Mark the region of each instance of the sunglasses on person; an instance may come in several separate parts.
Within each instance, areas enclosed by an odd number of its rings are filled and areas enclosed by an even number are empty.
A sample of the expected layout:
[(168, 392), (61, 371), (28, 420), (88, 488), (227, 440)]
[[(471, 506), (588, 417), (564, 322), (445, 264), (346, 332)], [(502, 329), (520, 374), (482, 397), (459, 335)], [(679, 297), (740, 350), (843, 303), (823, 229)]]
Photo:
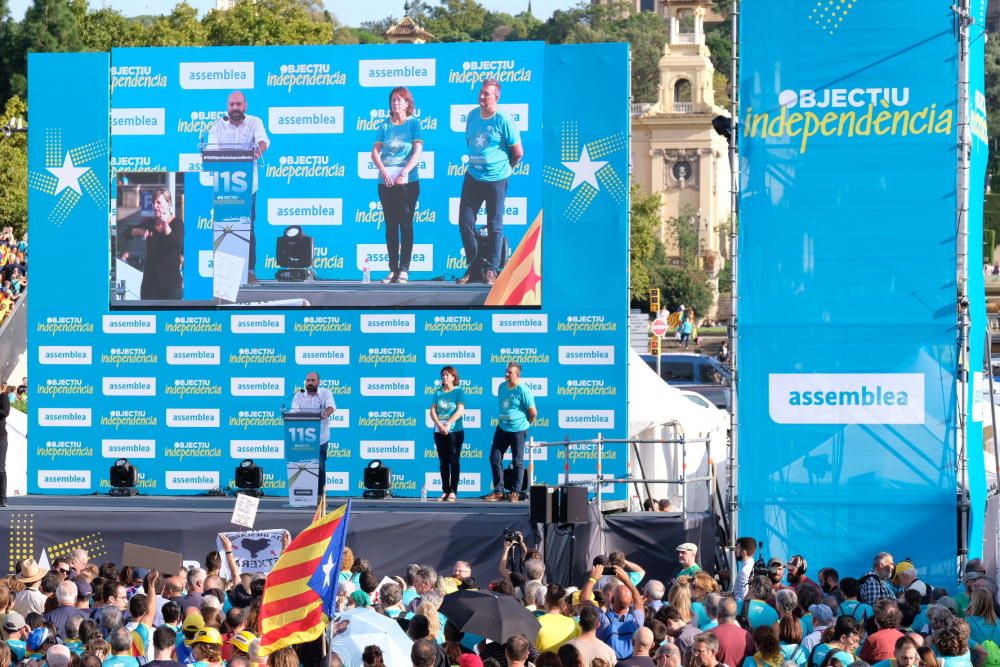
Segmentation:
[(70, 570), (68, 569), (57, 568), (56, 571), (62, 574), (67, 575), (70, 573)]

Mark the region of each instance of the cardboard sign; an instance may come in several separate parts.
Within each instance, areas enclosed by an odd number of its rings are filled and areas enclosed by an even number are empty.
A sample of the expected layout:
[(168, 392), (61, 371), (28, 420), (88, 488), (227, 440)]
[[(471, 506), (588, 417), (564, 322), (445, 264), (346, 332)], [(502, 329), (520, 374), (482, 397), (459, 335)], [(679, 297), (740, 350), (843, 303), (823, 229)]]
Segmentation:
[(259, 504), (259, 498), (241, 493), (238, 494), (231, 519), (231, 523), (248, 528), (253, 528)]
[(122, 563), (136, 567), (155, 569), (163, 576), (170, 575), (175, 575), (181, 572), (182, 560), (182, 555), (178, 553), (140, 545), (132, 544), (126, 542), (123, 549)]
[[(282, 539), (286, 531), (282, 529), (262, 530), (223, 533), (229, 538), (232, 545), (234, 558), (242, 573), (267, 573), (272, 570), (282, 552)], [(225, 578), (230, 578), (222, 542), (217, 539), (217, 547), (223, 558), (223, 566), (220, 574)]]

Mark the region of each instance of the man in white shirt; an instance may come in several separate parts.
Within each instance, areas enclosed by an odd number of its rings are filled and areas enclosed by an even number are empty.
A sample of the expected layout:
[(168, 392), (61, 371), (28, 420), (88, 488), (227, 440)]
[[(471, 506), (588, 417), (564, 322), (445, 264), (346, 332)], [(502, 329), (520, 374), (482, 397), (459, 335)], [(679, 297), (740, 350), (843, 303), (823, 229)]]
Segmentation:
[(735, 551), (737, 572), (733, 592), (734, 598), (738, 601), (745, 599), (747, 595), (750, 578), (752, 577), (754, 565), (754, 558), (757, 546), (756, 541), (751, 537), (741, 537), (736, 542)]
[(25, 585), (24, 589), (17, 593), (13, 607), (13, 610), (24, 616), (33, 612), (43, 614), (48, 595), (40, 591), (40, 583), (47, 571), (38, 566), (34, 559), (29, 558), (20, 562), (20, 571), (15, 580)]
[(318, 493), (324, 494), (327, 451), (329, 440), (329, 418), (334, 414), (336, 407), (331, 391), (324, 387), (320, 387), (320, 379), (317, 372), (313, 371), (307, 374), (305, 381), (305, 391), (296, 392), (292, 402), (292, 411), (300, 412), (321, 412)]
[[(245, 95), (239, 91), (234, 91), (228, 96), (227, 115), (213, 124), (209, 130), (207, 148), (237, 148), (254, 150), (254, 157), (259, 159), (269, 146), (270, 141), (260, 117), (246, 114), (247, 104)], [(254, 228), (258, 182), (257, 164), (255, 158), (252, 183), (250, 234), (248, 264), (248, 283), (256, 283), (255, 269), (256, 257), (256, 242)]]

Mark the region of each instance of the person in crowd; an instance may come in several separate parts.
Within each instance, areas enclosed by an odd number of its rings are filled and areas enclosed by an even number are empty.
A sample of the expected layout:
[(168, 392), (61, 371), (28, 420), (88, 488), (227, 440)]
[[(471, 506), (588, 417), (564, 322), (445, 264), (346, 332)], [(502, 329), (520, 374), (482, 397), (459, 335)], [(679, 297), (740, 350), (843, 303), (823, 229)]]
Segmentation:
[[(780, 620), (777, 610), (765, 601), (772, 597), (772, 584), (771, 579), (763, 575), (759, 575), (750, 581), (748, 592), (749, 599), (742, 600), (740, 615), (747, 618), (752, 629), (762, 625), (772, 625)], [(793, 604), (797, 607), (798, 601), (797, 596), (788, 598), (787, 604)]]
[(173, 629), (165, 625), (160, 625), (153, 634), (154, 660), (147, 662), (145, 667), (181, 667), (181, 665), (174, 659), (177, 636)]
[(812, 631), (802, 639), (802, 646), (805, 651), (811, 651), (814, 646), (821, 643), (823, 635), (835, 622), (836, 618), (831, 608), (828, 605), (822, 604), (811, 606), (813, 620), (812, 627)]
[(728, 663), (723, 662), (720, 658), (720, 643), (717, 637), (711, 632), (702, 633), (695, 637), (694, 643), (692, 649), (692, 659), (691, 663), (692, 667), (729, 667)]
[(655, 667), (655, 663), (650, 654), (654, 647), (654, 638), (652, 630), (647, 627), (641, 627), (634, 634), (632, 638), (632, 656), (624, 660), (618, 661), (615, 667)]
[[(463, 181), (459, 206), (459, 227), (468, 270), (457, 282), (464, 285), (473, 280), (477, 263), (481, 266), (483, 283), (493, 284), (499, 274), (503, 244), (503, 219), (509, 179), (524, 154), (519, 131), (513, 119), (498, 109), (502, 86), (497, 79), (485, 79), (479, 91), (479, 107), (468, 114), (465, 131), (468, 153), (468, 166)], [(487, 238), (484, 253), (481, 257), (475, 227), (479, 209), (485, 204), (486, 211)]]
[(965, 617), (970, 629), (970, 636), (973, 641), (980, 644), (988, 640), (1000, 645), (1000, 631), (997, 612), (993, 596), (988, 588), (981, 587), (973, 590), (970, 598)]
[(755, 653), (755, 646), (751, 634), (741, 627), (737, 619), (737, 601), (731, 597), (724, 597), (719, 604), (718, 619), (719, 625), (708, 632), (717, 639), (719, 646), (716, 654), (720, 663), (727, 665), (741, 665), (745, 659)]
[(385, 235), (390, 273), (383, 279), (383, 283), (407, 283), (410, 269), (414, 239), (413, 219), (420, 191), (419, 166), (424, 144), (419, 119), (415, 116), (416, 108), (412, 94), (406, 87), (398, 86), (391, 90), (389, 96), (389, 115), (377, 128), (375, 141), (371, 154), (372, 160), (379, 173), (378, 194), (385, 221)]
[(733, 590), (733, 595), (736, 600), (741, 602), (747, 596), (748, 592), (750, 579), (752, 578), (756, 552), (757, 548), (757, 541), (751, 537), (741, 537), (736, 542), (737, 575)]
[(440, 386), (435, 389), (434, 396), (430, 409), (430, 415), (434, 428), (434, 441), (439, 459), (442, 489), (441, 501), (456, 501), (460, 477), (460, 466), (461, 452), (464, 441), (463, 417), (465, 406), (465, 397), (457, 370), (449, 365), (440, 370)]
[(818, 584), (810, 579), (806, 574), (808, 567), (805, 557), (797, 554), (792, 556), (787, 563), (786, 578), (789, 585), (797, 590), (802, 585), (810, 585), (819, 588)]
[[(783, 582), (785, 571), (785, 564), (780, 558), (772, 557), (767, 564), (767, 576), (771, 583), (771, 588), (772, 594), (786, 586)], [(766, 600), (770, 603), (772, 599)]]
[(840, 589), (840, 576), (836, 569), (828, 567), (824, 567), (819, 570), (817, 574), (820, 586), (825, 595), (834, 597), (837, 601), (839, 605), (844, 599), (843, 595)]
[(756, 651), (742, 661), (742, 667), (780, 667), (784, 663), (785, 657), (776, 630), (771, 626), (764, 625), (754, 629), (752, 636)]
[(918, 650), (919, 648), (913, 638), (905, 636), (898, 639), (894, 647), (893, 657), (889, 659), (875, 663), (874, 667), (917, 667), (920, 658)]
[(25, 588), (16, 594), (13, 609), (24, 617), (31, 613), (43, 613), (47, 597), (40, 589), (41, 582), (47, 571), (39, 566), (34, 559), (29, 558), (19, 562), (19, 573), (16, 579)]
[(840, 581), (840, 587), (844, 598), (840, 605), (840, 611), (842, 615), (848, 615), (863, 624), (867, 619), (874, 616), (874, 609), (870, 604), (862, 602), (858, 599), (860, 592), (859, 583), (857, 579), (850, 577), (846, 577)]
[(655, 619), (665, 624), (667, 634), (673, 643), (677, 645), (682, 655), (685, 664), (689, 663), (691, 650), (695, 636), (700, 634), (699, 629), (684, 620), (676, 607), (664, 606), (656, 612)]
[[(596, 634), (597, 638), (606, 643), (613, 649), (618, 659), (622, 660), (632, 656), (632, 637), (638, 628), (644, 625), (645, 617), (641, 604), (641, 598), (635, 585), (621, 566), (614, 566), (615, 575), (621, 583), (612, 588), (607, 610), (601, 616)], [(603, 566), (595, 566), (581, 592), (580, 599), (582, 604), (593, 599), (593, 588), (603, 571)]]
[(893, 556), (885, 551), (874, 555), (872, 568), (859, 579), (859, 600), (872, 606), (878, 599), (895, 599), (896, 594), (889, 580), (892, 576), (895, 568)]
[(695, 616), (692, 609), (691, 594), (690, 577), (686, 576), (680, 576), (675, 581), (668, 593), (668, 602), (671, 607), (677, 609), (685, 623), (689, 623), (698, 628), (698, 620)]
[(678, 562), (681, 568), (676, 577), (686, 576), (690, 577), (702, 569), (697, 563), (698, 546), (693, 543), (682, 543), (676, 547)]
[(544, 597), (545, 613), (537, 618), (541, 627), (535, 641), (536, 648), (540, 651), (557, 651), (559, 647), (578, 636), (581, 630), (571, 615), (567, 615), (566, 601), (566, 591), (559, 584), (551, 583), (545, 591)]
[(663, 599), (665, 592), (665, 587), (662, 581), (651, 579), (646, 582), (643, 590), (644, 596), (648, 603), (654, 612), (659, 610), (664, 603)]
[(705, 596), (704, 605), (705, 614), (707, 620), (699, 627), (703, 631), (710, 630), (718, 625), (718, 610), (719, 604), (723, 598), (722, 594), (714, 592)]
[(963, 619), (957, 619), (939, 629), (935, 630), (931, 638), (931, 643), (938, 656), (938, 663), (940, 667), (969, 667), (974, 664), (969, 646), (969, 626)]
[(899, 629), (902, 618), (902, 614), (895, 600), (881, 599), (874, 604), (874, 615), (877, 631), (869, 635), (865, 641), (858, 656), (867, 663), (871, 664), (892, 658), (896, 643), (904, 635)]
[(854, 654), (860, 643), (863, 631), (862, 627), (856, 620), (849, 616), (840, 616), (833, 627), (826, 631), (823, 637), (824, 641), (813, 649), (810, 656), (809, 667), (820, 667), (832, 652), (832, 658), (839, 660), (846, 667), (855, 661)]
[(709, 618), (705, 608), (704, 601), (707, 595), (720, 592), (721, 588), (715, 578), (704, 571), (699, 571), (691, 578), (691, 609), (699, 628), (703, 628), (709, 622)]
[(919, 579), (918, 573), (913, 563), (909, 561), (902, 561), (895, 566), (892, 583), (901, 593), (910, 590), (914, 590), (918, 592), (923, 600), (929, 601), (930, 597), (930, 591), (925, 583)]

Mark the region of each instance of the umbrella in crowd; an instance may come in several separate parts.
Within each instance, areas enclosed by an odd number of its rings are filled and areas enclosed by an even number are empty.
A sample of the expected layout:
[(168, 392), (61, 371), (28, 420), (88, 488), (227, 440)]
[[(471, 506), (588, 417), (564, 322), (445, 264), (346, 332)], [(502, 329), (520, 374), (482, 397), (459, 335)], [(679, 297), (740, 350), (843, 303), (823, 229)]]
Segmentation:
[(354, 608), (341, 613), (338, 620), (350, 622), (346, 630), (336, 635), (332, 640), (331, 649), (340, 656), (345, 667), (362, 667), (362, 652), (367, 645), (377, 645), (382, 651), (385, 665), (409, 665), (412, 641), (401, 628), (395, 619), (384, 616), (369, 608)]
[(488, 638), (499, 643), (503, 642), (513, 635), (522, 634), (530, 638), (536, 637), (541, 627), (535, 616), (513, 597), (480, 590), (461, 590), (444, 596), (440, 611), (447, 619), (461, 630)]

